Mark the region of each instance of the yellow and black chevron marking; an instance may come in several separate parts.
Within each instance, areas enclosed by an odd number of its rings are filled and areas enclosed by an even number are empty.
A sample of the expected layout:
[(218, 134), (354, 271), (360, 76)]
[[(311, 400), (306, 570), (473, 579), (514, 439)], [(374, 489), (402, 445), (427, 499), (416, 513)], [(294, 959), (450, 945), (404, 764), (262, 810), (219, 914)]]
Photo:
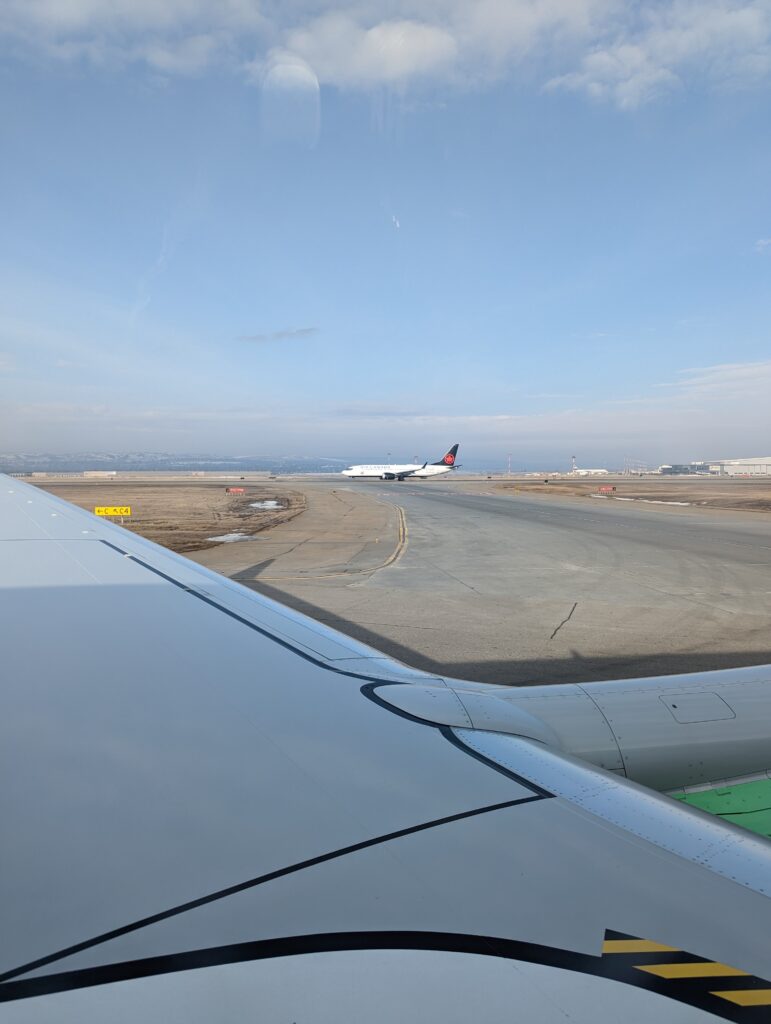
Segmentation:
[[(771, 982), (753, 976), (733, 966), (700, 958), (681, 950), (649, 940), (607, 931), (602, 951), (602, 961), (606, 976), (657, 992), (729, 1020), (751, 1022), (769, 1019), (771, 1012)], [(764, 1006), (765, 1010), (759, 1017), (758, 1010)]]
[(363, 931), (313, 934), (267, 939), (106, 964), (55, 973), (22, 977), (47, 963), (66, 958), (70, 950), (6, 973), (0, 983), (0, 1003), (104, 984), (207, 967), (315, 953), (358, 950), (432, 950), (498, 957), (546, 965), (604, 978), (646, 990), (692, 1006), (723, 1019), (744, 1024), (771, 1020), (771, 983), (752, 976), (731, 965), (710, 961), (661, 943), (607, 930), (601, 955), (593, 955), (515, 940), (478, 935), (436, 932)]

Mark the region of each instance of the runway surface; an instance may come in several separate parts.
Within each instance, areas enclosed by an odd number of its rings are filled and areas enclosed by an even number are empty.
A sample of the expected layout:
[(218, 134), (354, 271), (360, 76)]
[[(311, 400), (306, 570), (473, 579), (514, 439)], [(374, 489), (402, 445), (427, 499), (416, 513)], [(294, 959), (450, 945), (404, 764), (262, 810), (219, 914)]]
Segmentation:
[[(421, 669), (445, 675), (506, 684), (562, 682), (671, 673), (771, 662), (771, 517), (761, 514), (709, 511), (583, 498), (574, 499), (476, 493), (485, 489), (439, 483), (334, 482), (304, 486), (310, 502), (335, 488), (338, 499), (360, 508), (378, 502), (403, 507), (407, 526), (407, 547), (396, 560), (373, 572), (361, 571), (376, 564), (371, 544), (348, 553), (338, 568), (325, 563), (325, 578), (278, 579), (271, 559), (252, 565), (253, 573), (238, 574), (243, 582)], [(199, 559), (215, 568), (235, 574), (234, 566), (216, 564), (237, 554), (232, 550)], [(255, 545), (268, 545), (288, 527), (280, 527)]]

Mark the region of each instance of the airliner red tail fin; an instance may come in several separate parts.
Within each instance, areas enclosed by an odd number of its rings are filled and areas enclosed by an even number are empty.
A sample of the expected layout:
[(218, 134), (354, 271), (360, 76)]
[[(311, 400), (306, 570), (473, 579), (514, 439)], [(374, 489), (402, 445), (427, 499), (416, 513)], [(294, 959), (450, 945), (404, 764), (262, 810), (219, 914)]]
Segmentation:
[(456, 442), (452, 447), (443, 457), (443, 458), (432, 464), (435, 465), (454, 466), (459, 446)]

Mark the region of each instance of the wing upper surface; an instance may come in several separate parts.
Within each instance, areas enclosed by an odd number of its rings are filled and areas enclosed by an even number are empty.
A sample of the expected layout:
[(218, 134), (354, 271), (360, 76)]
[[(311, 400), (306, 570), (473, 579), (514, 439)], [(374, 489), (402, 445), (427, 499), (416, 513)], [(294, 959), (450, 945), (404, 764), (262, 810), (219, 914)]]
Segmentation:
[[(115, 534), (90, 521), (92, 533), (79, 540), (79, 516), (56, 539), (3, 541), (2, 623), (10, 639), (3, 653), (4, 707), (0, 730), (4, 777), (14, 782), (0, 790), (0, 815), (14, 836), (4, 851), (2, 961), (5, 968), (123, 921), (265, 871), (425, 821), (531, 793), (459, 753), (437, 732), (385, 714), (359, 692), (368, 677), (330, 670), (328, 664), (369, 667), (369, 660), (330, 633), (305, 628), (275, 613), (275, 640), (268, 635), (272, 605), (218, 584), (216, 579), (120, 532), (121, 548), (114, 544)], [(413, 772), (427, 777), (438, 770), (448, 780), (446, 786), (415, 786)], [(311, 645), (338, 658), (325, 660), (310, 650)], [(32, 924), (29, 914), (31, 900), (41, 907)]]
[[(0, 597), (5, 633), (0, 751), (3, 763), (0, 811), (4, 825), (2, 888), (2, 971), (24, 968), (18, 982), (190, 950), (331, 934), (424, 933), (489, 937), (597, 955), (607, 928), (648, 937), (770, 975), (771, 844), (749, 836), (742, 840), (749, 867), (738, 881), (699, 856), (700, 845), (735, 841), (735, 831), (679, 806), (669, 809), (670, 843), (634, 827), (634, 814), (644, 815), (647, 793), (618, 779), (627, 819), (614, 821), (543, 781), (571, 771), (570, 759), (539, 747), (540, 766), (521, 758), (516, 769), (464, 737), (395, 713), (371, 697), (383, 680), (405, 681), (412, 673), (372, 651), (107, 523), (15, 481), (0, 480)], [(604, 774), (585, 766), (589, 784)]]

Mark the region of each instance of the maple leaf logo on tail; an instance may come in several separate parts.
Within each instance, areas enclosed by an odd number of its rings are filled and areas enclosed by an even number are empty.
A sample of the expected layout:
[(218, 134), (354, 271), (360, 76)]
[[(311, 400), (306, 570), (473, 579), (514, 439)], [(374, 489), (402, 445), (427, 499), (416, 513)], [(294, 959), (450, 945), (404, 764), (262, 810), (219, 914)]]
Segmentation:
[(451, 467), (455, 465), (456, 458), (459, 444), (455, 444), (442, 458), (433, 464), (437, 466), (446, 466)]

